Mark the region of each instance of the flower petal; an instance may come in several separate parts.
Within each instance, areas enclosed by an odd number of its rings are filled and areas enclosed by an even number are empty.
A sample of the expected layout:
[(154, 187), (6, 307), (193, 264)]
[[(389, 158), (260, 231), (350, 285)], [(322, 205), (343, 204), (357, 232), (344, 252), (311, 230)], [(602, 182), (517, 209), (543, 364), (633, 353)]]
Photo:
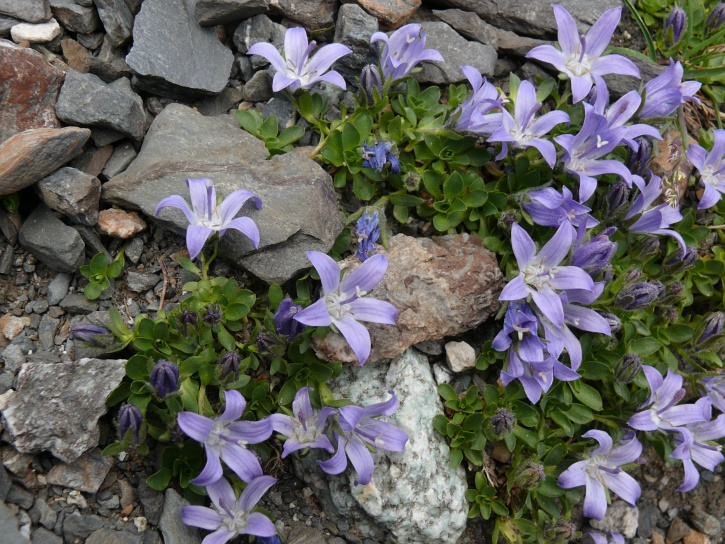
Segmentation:
[[(340, 266), (330, 257), (324, 253), (316, 251), (309, 251), (305, 253), (313, 266), (319, 274), (324, 295), (326, 296), (337, 289), (340, 281)], [(300, 312), (297, 317), (303, 313)]]
[(405, 446), (409, 438), (406, 432), (392, 424), (375, 420), (371, 420), (364, 425), (356, 429), (359, 435), (367, 439), (375, 447), (383, 450), (400, 452), (405, 451)]
[(205, 467), (199, 475), (190, 482), (200, 486), (208, 486), (218, 481), (223, 476), (223, 469), (219, 458), (216, 452), (210, 448), (206, 448), (206, 454), (207, 458)]
[(244, 528), (239, 530), (239, 534), (246, 534), (269, 538), (278, 534), (275, 527), (271, 520), (261, 513), (257, 512), (252, 512), (247, 517), (247, 524)]
[(599, 57), (610, 43), (612, 36), (620, 21), (622, 8), (618, 7), (606, 11), (594, 23), (587, 33), (585, 38), (586, 48), (586, 54), (590, 57)]
[(560, 297), (555, 292), (548, 288), (545, 292), (540, 292), (532, 290), (531, 294), (534, 302), (542, 313), (557, 327), (562, 327), (564, 323), (564, 313)]
[[(606, 513), (607, 507), (607, 503), (604, 485), (597, 480), (588, 476), (585, 478), (586, 492), (583, 508), (583, 512), (585, 516), (599, 520), (603, 519)], [(599, 470), (599, 475), (603, 472)]]
[[(537, 261), (549, 268), (557, 266), (568, 254), (576, 235), (575, 229), (569, 222), (563, 222), (554, 235), (542, 248), (537, 257)], [(562, 269), (567, 267), (559, 267)]]
[(220, 514), (213, 510), (213, 509), (201, 506), (186, 506), (182, 508), (182, 522), (187, 525), (208, 530), (216, 530), (222, 525), (223, 519)]
[(228, 428), (231, 433), (233, 438), (238, 439), (247, 444), (257, 444), (263, 442), (269, 438), (273, 432), (272, 421), (267, 417), (258, 421), (239, 421), (231, 424)]
[(302, 72), (302, 68), (307, 58), (309, 44), (305, 28), (299, 27), (295, 27), (287, 30), (285, 34), (284, 44), (285, 58), (288, 63), (292, 63), (298, 75)]
[(296, 426), (292, 417), (285, 414), (272, 414), (269, 416), (274, 431), (286, 437), (290, 437), (295, 432)]
[(261, 42), (253, 45), (248, 49), (247, 55), (258, 55), (267, 59), (278, 72), (283, 74), (286, 72), (285, 61), (277, 49), (270, 43)]
[(591, 89), (593, 84), (591, 75), (588, 73), (580, 76), (571, 76), (572, 98), (573, 103), (577, 103), (586, 98)]
[(254, 508), (262, 497), (277, 481), (274, 477), (264, 475), (255, 479), (248, 484), (242, 492), (239, 498), (237, 505), (241, 510), (249, 512)]
[(391, 394), (391, 398), (386, 401), (372, 404), (364, 407), (360, 416), (361, 417), (370, 417), (383, 415), (388, 416), (392, 415), (399, 408), (399, 400), (392, 390), (387, 391)]
[(628, 426), (632, 428), (632, 429), (648, 431), (654, 431), (658, 429), (658, 427), (652, 420), (652, 410), (646, 410), (633, 415), (628, 421)]
[(640, 78), (640, 72), (636, 65), (630, 60), (622, 55), (612, 54), (592, 59), (591, 64), (592, 67), (591, 72), (598, 75), (616, 74)]
[(216, 206), (216, 192), (213, 182), (207, 178), (201, 178), (199, 179), (187, 179), (186, 181), (190, 194), (191, 207), (196, 216), (208, 217), (214, 206)]
[(541, 45), (534, 48), (527, 53), (526, 58), (531, 58), (546, 63), (551, 64), (561, 72), (568, 72), (566, 65), (566, 56), (552, 45)]
[(562, 6), (557, 4), (552, 4), (552, 6), (557, 23), (558, 35), (558, 41), (563, 53), (570, 55), (574, 54), (580, 44), (580, 38), (576, 22), (572, 15)]
[(589, 462), (585, 460), (583, 461), (575, 462), (567, 469), (559, 475), (557, 482), (560, 487), (564, 489), (569, 489), (581, 486), (586, 485), (586, 469)]
[(355, 300), (347, 305), (352, 313), (353, 318), (358, 321), (396, 325), (396, 320), (398, 315), (398, 311), (391, 303), (370, 297), (363, 297)]
[(631, 476), (622, 470), (616, 474), (612, 474), (606, 471), (599, 471), (599, 475), (603, 478), (606, 486), (631, 506), (633, 507), (641, 494), (641, 489), (639, 483)]
[(241, 393), (235, 390), (229, 390), (224, 392), (225, 406), (224, 412), (217, 418), (219, 421), (232, 422), (241, 418), (246, 407), (246, 401)]
[(511, 231), (511, 240), (514, 253), (520, 270), (532, 263), (536, 254), (536, 245), (532, 239), (525, 230), (516, 223), (513, 224)]
[(700, 200), (698, 205), (698, 209), (708, 209), (712, 207), (718, 203), (722, 196), (720, 192), (716, 188), (707, 182), (703, 183), (704, 189), (703, 195)]
[[(319, 49), (309, 61), (307, 65), (307, 71), (310, 73), (322, 73), (326, 71), (340, 58), (353, 52), (349, 47), (339, 43), (332, 43)], [(344, 80), (342, 88), (344, 89)]]
[(204, 416), (191, 412), (182, 412), (178, 414), (177, 421), (182, 431), (191, 438), (198, 442), (204, 443), (212, 429), (214, 424), (213, 420)]
[(499, 297), (499, 300), (504, 301), (514, 301), (524, 299), (528, 296), (531, 291), (525, 286), (521, 274), (506, 284)]
[(246, 482), (252, 482), (256, 477), (262, 476), (263, 472), (257, 457), (251, 452), (245, 448), (236, 444), (226, 442), (222, 446), (222, 457), (226, 465), (241, 479)]
[(587, 272), (582, 269), (575, 266), (561, 266), (553, 268), (553, 274), (549, 282), (552, 287), (556, 289), (564, 290), (569, 288), (574, 289), (580, 289), (589, 290), (593, 289), (594, 285), (593, 281)]
[(221, 510), (233, 510), (236, 502), (236, 496), (231, 485), (229, 483), (225, 478), (218, 479), (218, 481), (211, 485), (207, 486), (207, 492), (212, 502)]
[(218, 211), (223, 225), (224, 225), (233, 219), (248, 199), (252, 198), (256, 209), (262, 209), (262, 202), (260, 198), (249, 191), (243, 190), (235, 190), (225, 198), (219, 206)]
[(182, 211), (190, 224), (194, 223), (196, 219), (193, 212), (186, 201), (180, 195), (172, 195), (161, 200), (158, 204), (153, 216), (158, 217), (161, 209), (167, 207), (173, 207)]
[(331, 322), (330, 316), (326, 304), (325, 299), (321, 297), (318, 301), (294, 315), (293, 319), (305, 325), (312, 326), (329, 326)]
[(603, 431), (597, 430), (591, 430), (581, 435), (585, 438), (591, 438), (596, 440), (600, 445), (592, 451), (591, 454), (592, 456), (605, 454), (610, 452), (613, 444), (611, 436), (607, 433)]
[(190, 258), (192, 260), (197, 257), (202, 250), (208, 238), (215, 232), (213, 229), (199, 225), (188, 225), (186, 233), (186, 243)]
[(676, 490), (680, 492), (688, 492), (695, 488), (699, 482), (700, 477), (699, 472), (693, 463), (691, 459), (682, 459), (685, 474), (684, 481)]
[[(342, 90), (346, 90), (346, 83), (344, 79), (341, 74), (334, 70), (333, 70), (317, 77), (312, 83), (319, 81), (323, 81), (334, 85), (342, 89)], [(308, 88), (312, 86), (310, 85), (305, 87)]]
[(349, 458), (358, 475), (359, 481), (355, 481), (355, 485), (359, 484), (366, 485), (371, 481), (374, 470), (374, 465), (372, 455), (363, 442), (359, 437), (354, 436), (346, 443), (345, 450)]
[(335, 475), (342, 473), (347, 467), (347, 459), (344, 448), (343, 438), (337, 434), (337, 450), (334, 456), (326, 461), (318, 461), (319, 464), (323, 471), (328, 474)]
[(224, 229), (220, 230), (220, 235), (223, 235), (226, 230), (231, 228), (236, 230), (247, 236), (252, 242), (255, 248), (259, 248), (260, 238), (260, 234), (256, 224), (250, 217), (240, 217), (230, 221), (224, 225)]
[(358, 287), (361, 292), (369, 292), (379, 283), (387, 270), (388, 264), (388, 260), (383, 254), (376, 254), (366, 260), (352, 272), (343, 278), (340, 289), (343, 293), (354, 294)]
[(346, 318), (342, 320), (332, 319), (332, 321), (335, 326), (345, 338), (355, 354), (360, 365), (364, 365), (370, 354), (371, 348), (371, 341), (369, 333), (366, 327), (351, 318)]
[(208, 535), (202, 540), (201, 544), (224, 544), (236, 536), (237, 536), (237, 533), (228, 530), (224, 528), (221, 528), (216, 531)]

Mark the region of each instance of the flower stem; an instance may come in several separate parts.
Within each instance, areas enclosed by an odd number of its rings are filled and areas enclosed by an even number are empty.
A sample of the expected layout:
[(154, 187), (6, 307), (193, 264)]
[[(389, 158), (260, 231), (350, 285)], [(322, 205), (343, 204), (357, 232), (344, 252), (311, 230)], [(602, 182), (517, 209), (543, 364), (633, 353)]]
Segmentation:
[(321, 135), (320, 140), (318, 144), (313, 150), (309, 156), (309, 159), (313, 159), (319, 154), (326, 144), (327, 136), (323, 136), (321, 132)]
[(206, 401), (206, 386), (202, 384), (200, 387), (199, 391), (198, 400), (198, 412), (200, 415), (204, 415), (204, 405)]

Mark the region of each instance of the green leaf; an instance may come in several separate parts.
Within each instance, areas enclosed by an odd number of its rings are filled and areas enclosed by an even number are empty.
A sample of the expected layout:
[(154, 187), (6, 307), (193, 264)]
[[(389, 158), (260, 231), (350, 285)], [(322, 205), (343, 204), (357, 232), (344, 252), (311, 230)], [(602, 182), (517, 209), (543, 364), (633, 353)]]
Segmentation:
[(268, 296), (270, 303), (271, 309), (276, 309), (280, 304), (284, 297), (283, 291), (281, 287), (278, 283), (272, 283), (268, 290)]
[(185, 257), (177, 257), (177, 262), (181, 267), (190, 272), (200, 277), (201, 277), (201, 270), (189, 259)]
[(574, 423), (579, 424), (585, 424), (594, 420), (592, 410), (580, 404), (576, 403), (572, 403), (568, 408), (565, 413), (570, 420)]
[(447, 216), (442, 214), (438, 214), (433, 217), (433, 224), (436, 229), (440, 232), (446, 232), (450, 227), (450, 223)]
[(455, 470), (461, 463), (463, 459), (463, 454), (461, 450), (457, 448), (451, 448), (451, 454), (450, 467)]
[(578, 380), (575, 382), (568, 382), (573, 395), (584, 404), (593, 410), (598, 412), (603, 409), (602, 399), (598, 390)]
[(487, 200), (488, 196), (486, 192), (478, 190), (480, 191), (475, 191), (465, 196), (462, 200), (466, 207), (471, 208), (476, 208), (482, 206)]
[(454, 172), (446, 181), (443, 188), (446, 200), (451, 201), (457, 197), (462, 193), (463, 189), (463, 180), (461, 176), (458, 172)]
[(689, 341), (693, 336), (693, 329), (686, 325), (670, 325), (664, 329), (664, 333), (670, 341), (677, 343), (681, 343)]
[(305, 133), (305, 128), (297, 125), (295, 125), (286, 128), (278, 137), (276, 140), (276, 144), (282, 147), (290, 145), (297, 141), (303, 137)]
[(130, 392), (130, 385), (127, 381), (123, 381), (118, 387), (116, 387), (106, 399), (106, 405), (110, 407), (114, 406), (119, 403), (125, 400), (129, 396)]
[(375, 186), (367, 180), (360, 174), (355, 174), (353, 177), (353, 191), (356, 197), (363, 201), (367, 201), (371, 200), (375, 193)]
[(148, 357), (140, 354), (136, 354), (127, 361), (125, 367), (126, 375), (133, 380), (146, 381), (149, 379), (148, 361), (149, 362)]
[(224, 312), (224, 316), (225, 320), (232, 321), (236, 321), (240, 320), (248, 315), (250, 309), (247, 305), (235, 303), (228, 306)]
[(535, 451), (537, 446), (539, 442), (537, 435), (533, 432), (519, 425), (516, 425), (512, 433), (519, 439), (527, 446), (531, 449)]
[(278, 133), (278, 123), (276, 114), (271, 114), (262, 123), (259, 128), (259, 134), (265, 141), (276, 137)]
[(387, 196), (391, 204), (398, 206), (402, 206), (411, 207), (419, 205), (424, 203), (424, 200), (421, 198), (413, 195), (407, 194), (391, 194)]
[(103, 292), (105, 290), (101, 284), (95, 282), (91, 282), (84, 287), (84, 294), (88, 300), (94, 300), (98, 299)]
[(102, 456), (105, 457), (110, 456), (117, 455), (125, 450), (126, 448), (123, 442), (114, 442), (106, 447), (102, 452)]
[(172, 477), (172, 473), (170, 469), (166, 468), (162, 468), (147, 479), (146, 482), (149, 487), (157, 491), (161, 491), (165, 490), (168, 486)]
[(112, 278), (117, 278), (122, 272), (124, 264), (124, 261), (121, 254), (120, 258), (113, 261), (108, 267), (106, 271), (107, 277)]
[(248, 110), (237, 110), (235, 113), (235, 118), (242, 128), (256, 137), (259, 137), (259, 129), (263, 118), (261, 113), (253, 109)]
[(227, 351), (233, 351), (235, 346), (235, 341), (233, 337), (221, 324), (217, 335), (218, 340)]
[(92, 259), (90, 263), (90, 270), (92, 274), (101, 274), (105, 275), (106, 270), (108, 266), (107, 256), (102, 252), (95, 255)]
[(584, 378), (591, 380), (601, 380), (607, 378), (611, 373), (610, 367), (602, 363), (594, 361), (585, 361), (577, 371)]
[(633, 340), (629, 345), (629, 350), (641, 357), (645, 357), (658, 351), (662, 345), (658, 340), (650, 337), (643, 337)]
[(458, 396), (452, 386), (446, 383), (443, 383), (438, 386), (437, 391), (442, 398), (447, 401), (457, 400)]
[(342, 130), (342, 146), (344, 150), (355, 151), (362, 143), (360, 134), (352, 123), (346, 123)]
[(393, 207), (393, 216), (399, 223), (404, 224), (408, 221), (409, 214), (408, 208), (404, 206), (399, 206), (397, 205)]

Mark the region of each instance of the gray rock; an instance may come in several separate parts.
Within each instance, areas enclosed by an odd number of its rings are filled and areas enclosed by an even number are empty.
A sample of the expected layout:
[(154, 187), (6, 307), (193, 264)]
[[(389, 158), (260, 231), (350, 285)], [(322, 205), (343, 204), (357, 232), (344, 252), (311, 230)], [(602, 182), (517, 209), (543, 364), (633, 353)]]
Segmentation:
[(659, 523), (664, 518), (656, 506), (649, 504), (639, 508), (639, 515), (637, 533), (637, 536), (648, 539), (651, 537)]
[(354, 81), (354, 77), (359, 76), (362, 69), (366, 64), (378, 64), (378, 55), (377, 50), (370, 41), (371, 36), (380, 29), (377, 18), (369, 14), (356, 4), (350, 3), (341, 5), (336, 21), (334, 42), (343, 44), (351, 48), (352, 53), (343, 57), (336, 62), (335, 67), (347, 80)]
[(55, 346), (54, 342), (55, 334), (60, 323), (60, 319), (54, 318), (50, 314), (45, 314), (41, 319), (38, 329), (38, 337), (43, 349), (47, 351), (53, 350)]
[(41, 204), (35, 209), (24, 223), (19, 232), (19, 243), (27, 250), (53, 270), (64, 272), (76, 272), (83, 261), (85, 249), (85, 245), (77, 232), (60, 221), (46, 206)]
[(102, 171), (113, 152), (113, 146), (107, 146), (99, 149), (92, 147), (87, 150), (76, 159), (69, 164), (71, 166), (93, 176), (98, 177)]
[[(274, 23), (267, 15), (259, 14), (241, 23), (237, 28), (233, 36), (233, 42), (237, 50), (242, 54), (246, 54), (249, 48), (256, 43), (265, 42), (272, 43), (279, 51), (283, 48), (285, 33), (285, 28), (281, 25)], [(253, 69), (257, 70), (269, 64), (265, 57), (257, 55), (253, 55), (249, 57)]]
[(154, 530), (147, 529), (143, 534), (143, 540), (142, 544), (164, 544), (158, 531)]
[(149, 289), (153, 289), (160, 280), (159, 276), (145, 270), (128, 270), (126, 273), (126, 285), (128, 289), (134, 292), (140, 293), (148, 291)]
[(20, 533), (18, 520), (10, 508), (0, 501), (0, 533), (3, 537), (3, 544), (28, 544), (27, 538)]
[(134, 17), (125, 0), (94, 0), (100, 18), (112, 44), (117, 47), (123, 45), (131, 38), (134, 25)]
[(32, 532), (32, 544), (63, 544), (63, 538), (55, 534), (51, 531), (42, 527), (41, 527)]
[(86, 544), (141, 544), (143, 540), (143, 535), (130, 533), (126, 531), (116, 531), (105, 529), (99, 529), (89, 536), (85, 543)]
[(194, 17), (195, 0), (146, 0), (136, 18), (134, 29), (134, 45), (125, 60), (137, 74), (141, 88), (163, 95), (186, 97), (220, 93), (226, 85), (233, 65), (233, 55), (218, 39), (213, 29), (201, 28)]
[(476, 357), (474, 348), (469, 344), (465, 342), (457, 342), (453, 341), (445, 344), (446, 358), (446, 362), (451, 370), (455, 373), (465, 372), (469, 370), (475, 369)]
[(697, 505), (690, 513), (690, 521), (695, 528), (702, 533), (712, 537), (717, 536), (721, 531), (721, 524), (718, 518), (707, 512)]
[(66, 29), (76, 33), (87, 34), (92, 33), (102, 25), (95, 7), (83, 7), (72, 0), (50, 0), (51, 9), (54, 16)]
[(137, 155), (136, 150), (130, 142), (127, 142), (115, 147), (113, 153), (103, 169), (102, 174), (108, 179), (109, 179), (123, 172), (130, 164)]
[(11, 486), (11, 481), (9, 476), (3, 465), (0, 462), (0, 502), (5, 501)]
[(74, 314), (89, 314), (97, 309), (99, 303), (87, 299), (82, 293), (70, 293), (60, 303), (60, 307), (67, 312)]
[(270, 0), (198, 0), (196, 6), (196, 18), (200, 25), (205, 26), (212, 26), (221, 24), (225, 24), (246, 19), (258, 14), (268, 12)]
[(80, 457), (71, 463), (61, 463), (54, 466), (47, 474), (47, 483), (96, 494), (113, 464), (112, 458), (101, 456), (101, 449), (95, 448)]
[(12, 194), (37, 182), (68, 162), (81, 153), (83, 147), (90, 135), (90, 130), (76, 127), (56, 128), (43, 128), (27, 130), (11, 137), (0, 145), (0, 195)]
[(67, 542), (74, 542), (74, 539), (78, 539), (85, 540), (93, 533), (103, 528), (104, 524), (104, 520), (100, 516), (94, 515), (82, 515), (75, 511), (73, 514), (65, 516), (62, 529)]
[(34, 494), (18, 485), (12, 485), (7, 495), (6, 502), (16, 505), (26, 510), (30, 509), (34, 503)]
[(77, 41), (84, 47), (90, 50), (94, 50), (100, 48), (103, 42), (105, 36), (105, 32), (96, 32), (91, 34), (78, 34), (76, 37)]
[(0, 257), (0, 274), (7, 275), (11, 274), (13, 265), (14, 257), (14, 248), (8, 243), (4, 246), (2, 255)]
[(127, 136), (122, 133), (111, 129), (93, 128), (92, 130), (91, 137), (96, 147), (102, 147), (113, 144), (122, 140)]
[(245, 85), (243, 91), (243, 96), (244, 100), (254, 102), (264, 102), (270, 99), (273, 93), (272, 88), (272, 77), (269, 70), (262, 70), (255, 73), (249, 81)]
[(143, 479), (139, 484), (138, 489), (138, 494), (143, 510), (144, 515), (151, 524), (158, 525), (163, 511), (164, 503), (164, 494), (149, 487)]
[(98, 222), (99, 205), (101, 190), (101, 185), (98, 179), (74, 168), (64, 167), (38, 182), (37, 187), (43, 201), (48, 207), (62, 213), (78, 223), (93, 226)]
[(184, 499), (172, 488), (167, 488), (165, 492), (165, 497), (163, 511), (160, 520), (159, 525), (165, 544), (199, 544), (200, 540), (198, 529), (180, 523), (182, 508), (190, 503)]
[(44, 499), (38, 498), (33, 507), (28, 513), (36, 526), (39, 523), (47, 529), (52, 529), (56, 523), (58, 515), (47, 503)]
[[(230, 229), (221, 240), (220, 254), (231, 263), (244, 268), (265, 281), (284, 282), (300, 270), (310, 267), (304, 252), (309, 250), (328, 251), (343, 226), (337, 211), (335, 194), (329, 176), (314, 162), (293, 152), (267, 160), (268, 152), (262, 143), (223, 117), (215, 118), (206, 117), (181, 104), (170, 104), (157, 116), (147, 134), (141, 152), (125, 172), (103, 185), (103, 198), (114, 204), (139, 209), (152, 218), (158, 201), (171, 194), (187, 195), (186, 178), (212, 177), (220, 195), (225, 195), (236, 189), (243, 188), (259, 196), (265, 205), (261, 212), (246, 206), (242, 212), (255, 220), (261, 233), (260, 251), (252, 251), (251, 242), (240, 233)], [(158, 222), (182, 235), (186, 231), (187, 221), (181, 213), (169, 208), (162, 211)]]
[[(104, 400), (120, 383), (125, 374), (125, 360), (82, 359), (76, 362), (55, 364), (29, 363), (24, 364), (17, 378), (17, 390), (3, 397), (0, 407), (6, 426), (5, 438), (20, 452), (31, 453), (50, 451), (58, 458), (66, 462), (76, 461), (85, 451), (98, 445), (99, 433), (97, 419), (108, 411)], [(37, 417), (37, 405), (48, 407), (43, 417)]]
[(323, 531), (302, 525), (295, 525), (292, 529), (287, 540), (287, 544), (327, 544), (327, 540)]
[(338, 4), (337, 0), (306, 0), (303, 2), (296, 0), (276, 0), (269, 5), (278, 13), (287, 18), (300, 24), (309, 30), (318, 30), (331, 27), (335, 24), (334, 18), (337, 10)]
[(271, 115), (275, 115), (277, 117), (278, 129), (281, 133), (286, 128), (295, 124), (296, 111), (293, 105), (285, 97), (274, 97), (263, 107), (262, 112), (265, 119)]
[(326, 512), (339, 514), (342, 518), (368, 521), (357, 525), (364, 538), (372, 536), (365, 527), (376, 524), (385, 528), (392, 536), (391, 540), (402, 544), (424, 542), (431, 544), (455, 543), (466, 526), (468, 504), (464, 497), (467, 487), (464, 468), (450, 469), (450, 450), (446, 440), (433, 429), (432, 418), (443, 410), (426, 357), (409, 350), (393, 361), (359, 368), (345, 367), (340, 377), (328, 383), (336, 398), (346, 398), (361, 405), (387, 400), (387, 390), (394, 390), (400, 401), (400, 409), (386, 420), (404, 429), (409, 437), (405, 452), (397, 453), (384, 452), (378, 457), (372, 482), (366, 486), (354, 486), (354, 469), (339, 476), (326, 476), (315, 461), (319, 456), (315, 453), (303, 458), (294, 458), (294, 465), (298, 474), (315, 489), (322, 492), (321, 498)]
[(72, 277), (72, 274), (64, 273), (60, 273), (48, 284), (47, 293), (47, 298), (49, 306), (55, 306), (59, 304), (61, 300), (65, 297), (68, 291)]
[(0, 14), (0, 37), (6, 37), (10, 35), (10, 31), (12, 27), (20, 23), (22, 21), (9, 17), (5, 17)]
[(638, 68), (642, 79), (616, 74), (610, 74), (603, 77), (612, 96), (617, 97), (621, 96), (632, 90), (639, 90), (640, 85), (661, 74), (666, 68), (666, 66), (653, 63), (631, 55), (623, 55), (632, 61)]
[(225, 87), (219, 95), (207, 98), (197, 102), (194, 106), (199, 112), (206, 116), (216, 116), (228, 113), (232, 109), (236, 108), (243, 99), (244, 94), (242, 88), (229, 87)]
[(425, 62), (421, 64), (423, 70), (414, 76), (418, 81), (429, 83), (440, 84), (458, 83), (466, 79), (459, 67), (465, 65), (472, 66), (484, 75), (493, 75), (497, 58), (497, 53), (493, 47), (476, 42), (469, 42), (458, 34), (448, 24), (441, 22), (429, 22), (424, 26), (427, 33), (426, 47), (438, 50), (446, 61), (442, 62)]
[(124, 59), (122, 50), (114, 45), (106, 34), (97, 56), (91, 56), (87, 57), (87, 71), (97, 76), (107, 83), (111, 83), (123, 77), (131, 77), (132, 73), (131, 69)]
[(138, 264), (144, 249), (144, 243), (142, 239), (138, 237), (132, 239), (126, 247), (125, 253), (125, 257), (129, 260), (134, 264)]
[(0, 14), (2, 14), (31, 23), (40, 23), (46, 21), (51, 18), (51, 9), (48, 0), (0, 0)]
[(621, 500), (613, 501), (608, 508), (604, 518), (600, 521), (593, 519), (589, 520), (590, 525), (595, 529), (602, 532), (616, 532), (620, 533), (627, 538), (633, 538), (637, 532), (639, 520), (639, 512), (637, 507), (631, 507)]
[(114, 130), (136, 139), (143, 137), (145, 126), (145, 117), (142, 106), (124, 92), (106, 85), (98, 76), (72, 71), (66, 75), (65, 81), (61, 89), (56, 107), (56, 112), (59, 118), (67, 123)]

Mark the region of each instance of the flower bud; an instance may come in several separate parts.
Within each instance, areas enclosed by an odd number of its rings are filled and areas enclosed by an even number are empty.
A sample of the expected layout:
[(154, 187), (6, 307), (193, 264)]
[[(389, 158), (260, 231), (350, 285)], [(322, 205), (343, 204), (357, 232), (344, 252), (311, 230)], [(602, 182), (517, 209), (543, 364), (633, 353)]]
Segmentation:
[(517, 467), (514, 477), (514, 483), (523, 488), (529, 490), (535, 489), (541, 481), (543, 481), (546, 477), (544, 467), (542, 464), (531, 459), (527, 459)]
[(576, 540), (580, 535), (575, 524), (569, 521), (561, 519), (547, 523), (544, 530), (544, 542), (551, 544), (565, 544)]
[(660, 285), (656, 285), (657, 282), (641, 282), (623, 289), (616, 297), (615, 305), (622, 309), (630, 311), (645, 308), (654, 302), (659, 298), (661, 290)]
[(507, 210), (502, 212), (497, 222), (498, 227), (507, 232), (510, 232), (514, 223), (517, 223), (521, 218), (520, 213), (516, 211), (512, 210)]
[(704, 326), (696, 342), (699, 346), (714, 338), (718, 337), (722, 333), (725, 323), (725, 313), (719, 311), (710, 314), (703, 319)]
[(402, 178), (403, 184), (405, 188), (408, 192), (415, 192), (419, 189), (421, 181), (420, 175), (413, 171), (409, 172), (406, 172)]
[(572, 265), (581, 268), (594, 278), (599, 271), (606, 266), (609, 265), (617, 250), (618, 244), (610, 241), (608, 236), (601, 234), (575, 250), (572, 259)]
[(150, 382), (158, 397), (162, 399), (168, 395), (176, 392), (179, 388), (178, 384), (179, 372), (177, 365), (167, 360), (161, 359), (157, 363), (151, 372), (150, 377)]
[(636, 151), (630, 150), (626, 163), (626, 165), (632, 173), (641, 177), (644, 177), (650, 161), (652, 157), (653, 145), (651, 139), (641, 136), (634, 139), (638, 146)]
[(206, 307), (206, 312), (203, 318), (204, 322), (209, 325), (215, 325), (220, 323), (222, 318), (222, 313), (220, 307), (216, 304), (211, 304)]
[(277, 334), (286, 335), (291, 342), (300, 333), (305, 329), (305, 325), (295, 320), (294, 316), (303, 309), (301, 306), (293, 303), (290, 297), (283, 299), (274, 315), (275, 326)]
[(228, 352), (219, 359), (218, 364), (221, 368), (220, 375), (222, 379), (230, 375), (231, 375), (235, 378), (238, 376), (239, 372), (241, 357), (240, 355), (234, 352)]
[(282, 544), (282, 542), (279, 536), (278, 535), (274, 535), (270, 537), (256, 536), (256, 543), (259, 544)]
[(260, 332), (256, 339), (256, 344), (260, 353), (266, 352), (278, 344), (277, 340), (271, 335), (265, 332)]
[(139, 443), (139, 435), (143, 422), (143, 415), (138, 408), (131, 404), (126, 404), (119, 410), (118, 421), (120, 436), (120, 440), (124, 440), (129, 430), (133, 432), (134, 443)]
[(183, 332), (186, 334), (188, 327), (196, 327), (198, 322), (196, 313), (191, 310), (185, 310), (180, 313), (179, 319), (179, 323), (181, 324)]
[(630, 249), (630, 255), (638, 260), (643, 262), (654, 256), (659, 251), (660, 243), (657, 238), (647, 236), (643, 238), (633, 246)]
[(629, 190), (625, 182), (620, 181), (612, 185), (606, 193), (604, 215), (608, 218), (612, 218), (624, 212), (629, 196)]
[(712, 10), (707, 20), (706, 24), (707, 28), (711, 31), (715, 31), (721, 28), (724, 23), (725, 25), (725, 3), (720, 3)]
[(686, 271), (694, 267), (699, 256), (697, 248), (693, 246), (687, 246), (683, 257), (682, 250), (677, 250), (666, 258), (663, 264), (663, 271), (667, 274), (672, 275)]
[(668, 307), (662, 309), (662, 317), (665, 322), (673, 324), (679, 320), (680, 316), (678, 309), (673, 307), (666, 308)]
[(106, 343), (100, 340), (104, 336), (109, 340), (111, 332), (103, 327), (87, 323), (82, 323), (71, 327), (71, 335), (74, 340), (78, 340), (97, 347), (105, 347)]
[(664, 35), (666, 44), (670, 47), (672, 47), (680, 42), (684, 36), (687, 25), (687, 17), (685, 11), (680, 7), (676, 7), (672, 9), (665, 22), (664, 29)]
[(602, 317), (606, 320), (610, 327), (612, 335), (616, 334), (620, 331), (622, 327), (622, 323), (620, 319), (615, 315), (611, 313), (600, 313), (601, 317)]
[(494, 435), (498, 438), (503, 438), (512, 432), (516, 424), (516, 417), (512, 412), (504, 408), (499, 408), (493, 416), (489, 420), (489, 428)]
[(372, 106), (375, 102), (375, 98), (374, 89), (377, 89), (378, 95), (382, 98), (383, 90), (383, 85), (379, 70), (377, 66), (372, 64), (368, 64), (362, 69), (360, 77), (360, 86), (366, 101), (367, 105)]
[(684, 285), (680, 282), (671, 282), (666, 286), (664, 295), (661, 298), (661, 303), (670, 305), (678, 303), (681, 299), (684, 289)]
[(633, 353), (627, 354), (622, 357), (615, 368), (614, 374), (614, 378), (616, 382), (627, 384), (632, 382), (633, 380), (640, 371), (642, 367), (641, 359), (636, 354)]
[(640, 280), (642, 276), (641, 270), (634, 268), (630, 268), (625, 274), (623, 280), (623, 285), (627, 286), (628, 285), (632, 285)]

